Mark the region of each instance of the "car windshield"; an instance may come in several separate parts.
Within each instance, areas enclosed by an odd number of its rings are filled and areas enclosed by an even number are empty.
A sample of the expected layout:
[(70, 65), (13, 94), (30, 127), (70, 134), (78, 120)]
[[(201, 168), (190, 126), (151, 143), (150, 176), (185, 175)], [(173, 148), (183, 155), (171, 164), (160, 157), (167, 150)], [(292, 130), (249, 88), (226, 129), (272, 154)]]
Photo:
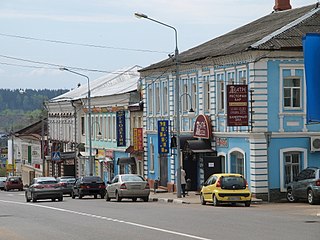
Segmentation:
[(87, 183), (96, 182), (102, 182), (102, 179), (99, 177), (84, 177), (83, 180), (83, 182)]
[(58, 182), (55, 180), (41, 180), (37, 181), (37, 184), (55, 184)]
[(70, 183), (74, 183), (76, 179), (75, 178), (71, 179), (73, 178), (69, 178), (67, 179), (61, 179), (60, 182)]
[(246, 183), (244, 179), (244, 178), (236, 176), (225, 176), (221, 178), (221, 184), (222, 188), (227, 189), (242, 189), (246, 188)]
[(121, 176), (122, 181), (125, 182), (131, 181), (136, 182), (141, 182), (145, 180), (140, 176), (136, 175), (123, 175), (125, 176)]
[(0, 177), (0, 181), (4, 181), (8, 178), (5, 177)]

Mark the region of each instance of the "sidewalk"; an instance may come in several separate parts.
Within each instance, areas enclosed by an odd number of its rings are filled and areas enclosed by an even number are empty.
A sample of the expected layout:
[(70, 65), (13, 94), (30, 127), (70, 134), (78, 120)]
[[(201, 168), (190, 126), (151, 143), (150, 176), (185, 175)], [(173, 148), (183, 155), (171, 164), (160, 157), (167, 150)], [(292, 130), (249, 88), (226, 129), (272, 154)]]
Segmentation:
[[(168, 192), (161, 190), (158, 189), (156, 193), (155, 194), (153, 190), (150, 192), (149, 201), (161, 202), (166, 203), (186, 204), (201, 204), (200, 201), (200, 199), (199, 192), (192, 191), (188, 193), (185, 197), (178, 198), (176, 192), (172, 193), (173, 192)], [(252, 198), (252, 204), (255, 204), (262, 203), (262, 201), (263, 200), (254, 198), (253, 200)]]

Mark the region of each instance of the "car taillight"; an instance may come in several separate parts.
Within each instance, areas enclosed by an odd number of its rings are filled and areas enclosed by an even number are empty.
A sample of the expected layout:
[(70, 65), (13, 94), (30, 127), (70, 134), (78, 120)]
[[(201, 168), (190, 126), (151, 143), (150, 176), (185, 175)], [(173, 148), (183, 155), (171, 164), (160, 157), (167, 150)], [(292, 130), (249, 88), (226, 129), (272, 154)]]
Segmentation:
[(99, 187), (100, 189), (104, 189), (106, 187), (104, 186), (106, 185), (103, 184), (99, 185)]
[(219, 178), (216, 183), (216, 187), (221, 187), (221, 179)]
[(34, 187), (34, 188), (39, 189), (43, 189), (45, 187), (41, 185), (37, 185), (35, 186)]
[(63, 187), (67, 186), (67, 183), (59, 183), (59, 185)]
[(245, 186), (248, 187), (248, 182), (244, 179)]
[(316, 186), (320, 186), (320, 179), (316, 181)]
[(125, 184), (124, 182), (122, 185), (121, 183), (120, 189), (127, 189), (126, 185)]
[(85, 189), (89, 187), (85, 185), (83, 185), (81, 183), (80, 187), (81, 189)]
[(146, 183), (145, 189), (150, 189), (149, 183)]

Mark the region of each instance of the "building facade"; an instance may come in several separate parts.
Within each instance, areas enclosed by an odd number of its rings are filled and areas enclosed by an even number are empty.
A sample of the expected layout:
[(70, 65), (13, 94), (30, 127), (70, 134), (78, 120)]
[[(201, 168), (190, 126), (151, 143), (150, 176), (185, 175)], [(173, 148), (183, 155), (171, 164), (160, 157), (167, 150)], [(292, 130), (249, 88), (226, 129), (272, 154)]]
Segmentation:
[[(277, 0), (274, 12), (242, 27), (179, 54), (179, 78), (180, 128), (181, 164), (192, 183), (191, 189), (199, 190), (203, 181), (212, 173), (217, 172), (242, 173), (248, 181), (251, 191), (258, 197), (270, 201), (281, 198), (286, 191), (286, 184), (292, 180), (300, 170), (309, 166), (320, 166), (320, 152), (312, 147), (312, 140), (319, 138), (320, 125), (308, 125), (306, 119), (306, 84), (302, 40), (304, 34), (318, 31), (320, 22), (319, 7), (315, 5), (292, 9), (290, 5), (285, 8), (277, 8)], [(173, 146), (175, 117), (174, 105), (176, 68), (174, 60), (168, 59), (140, 70), (143, 88), (144, 112), (144, 124), (146, 128), (145, 174), (152, 181), (159, 179), (162, 186), (172, 190), (176, 182), (175, 174), (177, 167), (175, 163), (176, 150)], [(169, 134), (171, 141), (171, 147), (168, 153), (162, 154), (160, 150), (158, 121), (169, 120)], [(211, 129), (211, 134), (205, 137), (194, 134), (199, 127), (205, 129)], [(195, 111), (197, 117), (189, 118), (187, 112), (190, 104)], [(208, 122), (198, 119), (209, 118)]]

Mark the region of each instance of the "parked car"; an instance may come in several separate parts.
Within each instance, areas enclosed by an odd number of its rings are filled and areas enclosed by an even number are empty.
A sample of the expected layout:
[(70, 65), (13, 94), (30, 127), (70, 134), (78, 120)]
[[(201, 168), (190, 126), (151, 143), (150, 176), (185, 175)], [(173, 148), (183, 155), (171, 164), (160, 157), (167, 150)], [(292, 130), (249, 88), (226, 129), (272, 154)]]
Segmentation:
[(289, 202), (295, 202), (300, 199), (307, 199), (308, 203), (314, 205), (312, 204), (320, 203), (320, 169), (316, 167), (310, 167), (303, 170), (295, 177), (293, 182), (290, 182), (287, 186), (287, 192), (286, 197)]
[(7, 177), (0, 177), (0, 190), (4, 190), (4, 188)]
[(15, 190), (13, 189), (18, 189), (19, 191), (23, 191), (23, 183), (21, 177), (17, 176), (10, 176), (8, 177), (7, 178), (4, 186), (4, 190), (6, 191)]
[(66, 177), (68, 178), (62, 177), (57, 179), (60, 186), (63, 192), (63, 194), (70, 194), (68, 195), (72, 196), (73, 187), (76, 180), (76, 178), (72, 177)]
[(200, 194), (200, 200), (202, 205), (204, 205), (208, 202), (212, 202), (214, 206), (218, 206), (222, 203), (244, 203), (246, 207), (249, 207), (251, 203), (251, 199), (252, 195), (248, 187), (247, 181), (245, 179), (242, 175), (238, 174), (226, 173), (221, 174), (214, 174), (209, 177), (203, 185)]
[(34, 178), (31, 183), (27, 188), (25, 191), (25, 197), (27, 202), (31, 201), (35, 202), (40, 199), (50, 199), (54, 202), (56, 198), (59, 201), (63, 201), (63, 193), (61, 188), (59, 184), (55, 178), (53, 177), (40, 177), (38, 178)]
[(106, 201), (110, 201), (113, 197), (114, 198), (119, 202), (124, 198), (128, 198), (133, 200), (131, 201), (136, 201), (138, 197), (139, 198), (143, 199), (146, 203), (149, 199), (150, 189), (148, 182), (141, 176), (136, 174), (122, 174), (115, 176), (112, 181), (108, 183), (106, 190), (106, 198), (105, 196)]
[(105, 194), (105, 184), (103, 180), (98, 176), (85, 176), (87, 177), (82, 177), (76, 180), (76, 181), (73, 187), (72, 196), (73, 200), (76, 196), (78, 196), (80, 200), (82, 197), (87, 196), (94, 196), (95, 199), (99, 194), (101, 198), (104, 198)]

